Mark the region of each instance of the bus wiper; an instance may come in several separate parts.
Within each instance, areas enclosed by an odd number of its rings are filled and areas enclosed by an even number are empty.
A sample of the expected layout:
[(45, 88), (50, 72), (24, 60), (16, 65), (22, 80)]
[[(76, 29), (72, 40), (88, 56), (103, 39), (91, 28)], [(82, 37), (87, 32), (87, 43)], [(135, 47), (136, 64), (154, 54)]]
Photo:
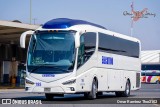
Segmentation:
[(54, 64), (45, 64), (43, 65), (47, 65), (47, 67), (55, 68), (63, 71), (70, 72), (72, 71), (70, 70), (66, 70), (59, 67), (55, 67), (58, 65)]
[(30, 71), (30, 73), (32, 73), (39, 69), (40, 68), (45, 67), (49, 67), (61, 70), (67, 72), (71, 72), (71, 70), (66, 70), (55, 66), (58, 66), (54, 64), (36, 64), (39, 66), (35, 68)]

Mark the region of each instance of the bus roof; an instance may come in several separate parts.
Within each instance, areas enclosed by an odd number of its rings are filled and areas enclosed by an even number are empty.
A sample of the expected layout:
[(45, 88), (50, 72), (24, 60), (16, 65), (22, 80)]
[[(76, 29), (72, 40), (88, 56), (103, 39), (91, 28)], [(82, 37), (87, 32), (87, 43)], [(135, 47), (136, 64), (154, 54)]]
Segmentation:
[(53, 19), (45, 23), (42, 27), (42, 28), (47, 29), (63, 29), (68, 28), (72, 26), (82, 24), (95, 26), (103, 29), (107, 29), (106, 28), (100, 25), (85, 21), (81, 20), (74, 19), (64, 18), (56, 18), (58, 19)]
[(47, 22), (41, 27), (38, 29), (36, 30), (74, 30), (79, 31), (83, 30), (88, 31), (94, 31), (110, 35), (111, 36), (113, 36), (121, 38), (132, 41), (140, 43), (140, 42), (141, 41), (136, 38), (125, 35), (118, 33), (108, 30), (104, 27), (100, 25), (85, 21), (81, 20), (74, 19), (62, 18), (56, 18), (58, 19), (53, 19)]

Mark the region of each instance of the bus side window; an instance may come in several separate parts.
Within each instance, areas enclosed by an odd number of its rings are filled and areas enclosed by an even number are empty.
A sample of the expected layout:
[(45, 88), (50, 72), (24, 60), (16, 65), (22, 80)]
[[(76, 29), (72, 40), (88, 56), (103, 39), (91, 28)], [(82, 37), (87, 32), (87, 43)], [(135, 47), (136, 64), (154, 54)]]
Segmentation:
[(145, 76), (145, 73), (143, 72), (142, 71), (141, 76)]
[(87, 33), (82, 34), (80, 38), (80, 45), (78, 55), (78, 68), (82, 65), (92, 56), (95, 51), (96, 45), (96, 33), (91, 32), (87, 32)]
[(80, 39), (80, 46), (78, 52), (78, 67), (80, 67), (84, 62), (84, 36), (81, 36)]

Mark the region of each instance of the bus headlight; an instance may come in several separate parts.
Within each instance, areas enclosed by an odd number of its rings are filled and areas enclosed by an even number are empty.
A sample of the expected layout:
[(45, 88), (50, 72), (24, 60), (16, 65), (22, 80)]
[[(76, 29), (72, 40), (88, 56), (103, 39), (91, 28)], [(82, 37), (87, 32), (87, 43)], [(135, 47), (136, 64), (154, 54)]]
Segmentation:
[(26, 84), (30, 84), (33, 85), (35, 83), (27, 79), (25, 80)]
[(64, 85), (74, 84), (76, 81), (76, 79), (72, 79), (74, 80), (70, 80), (62, 83)]

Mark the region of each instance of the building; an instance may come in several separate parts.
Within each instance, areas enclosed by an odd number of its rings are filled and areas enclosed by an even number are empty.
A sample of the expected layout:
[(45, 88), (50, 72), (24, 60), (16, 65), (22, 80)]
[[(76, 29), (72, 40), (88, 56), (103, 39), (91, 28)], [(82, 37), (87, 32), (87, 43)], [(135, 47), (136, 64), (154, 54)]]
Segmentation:
[(153, 50), (149, 51), (142, 51), (141, 54), (142, 67), (141, 78), (141, 82), (146, 83), (155, 83), (160, 84), (160, 50)]
[(160, 50), (152, 50), (148, 51), (142, 51), (141, 54), (141, 58), (142, 64), (155, 63), (160, 64)]
[(160, 71), (160, 50), (152, 50), (148, 51), (142, 51), (141, 54), (142, 67), (142, 71), (152, 71), (157, 72), (155, 71)]
[(141, 54), (142, 68), (142, 70), (160, 70), (160, 50), (151, 50), (149, 51), (142, 51)]
[(0, 85), (9, 84), (21, 83), (20, 82), (20, 80), (22, 77), (21, 73), (25, 68), (24, 64), (26, 60), (26, 52), (27, 48), (25, 49), (20, 48), (20, 35), (25, 31), (30, 30), (34, 30), (38, 28), (40, 26), (36, 25), (32, 25), (21, 23), (20, 21), (16, 21), (16, 20), (12, 22), (8, 21), (1, 21), (0, 19)]

